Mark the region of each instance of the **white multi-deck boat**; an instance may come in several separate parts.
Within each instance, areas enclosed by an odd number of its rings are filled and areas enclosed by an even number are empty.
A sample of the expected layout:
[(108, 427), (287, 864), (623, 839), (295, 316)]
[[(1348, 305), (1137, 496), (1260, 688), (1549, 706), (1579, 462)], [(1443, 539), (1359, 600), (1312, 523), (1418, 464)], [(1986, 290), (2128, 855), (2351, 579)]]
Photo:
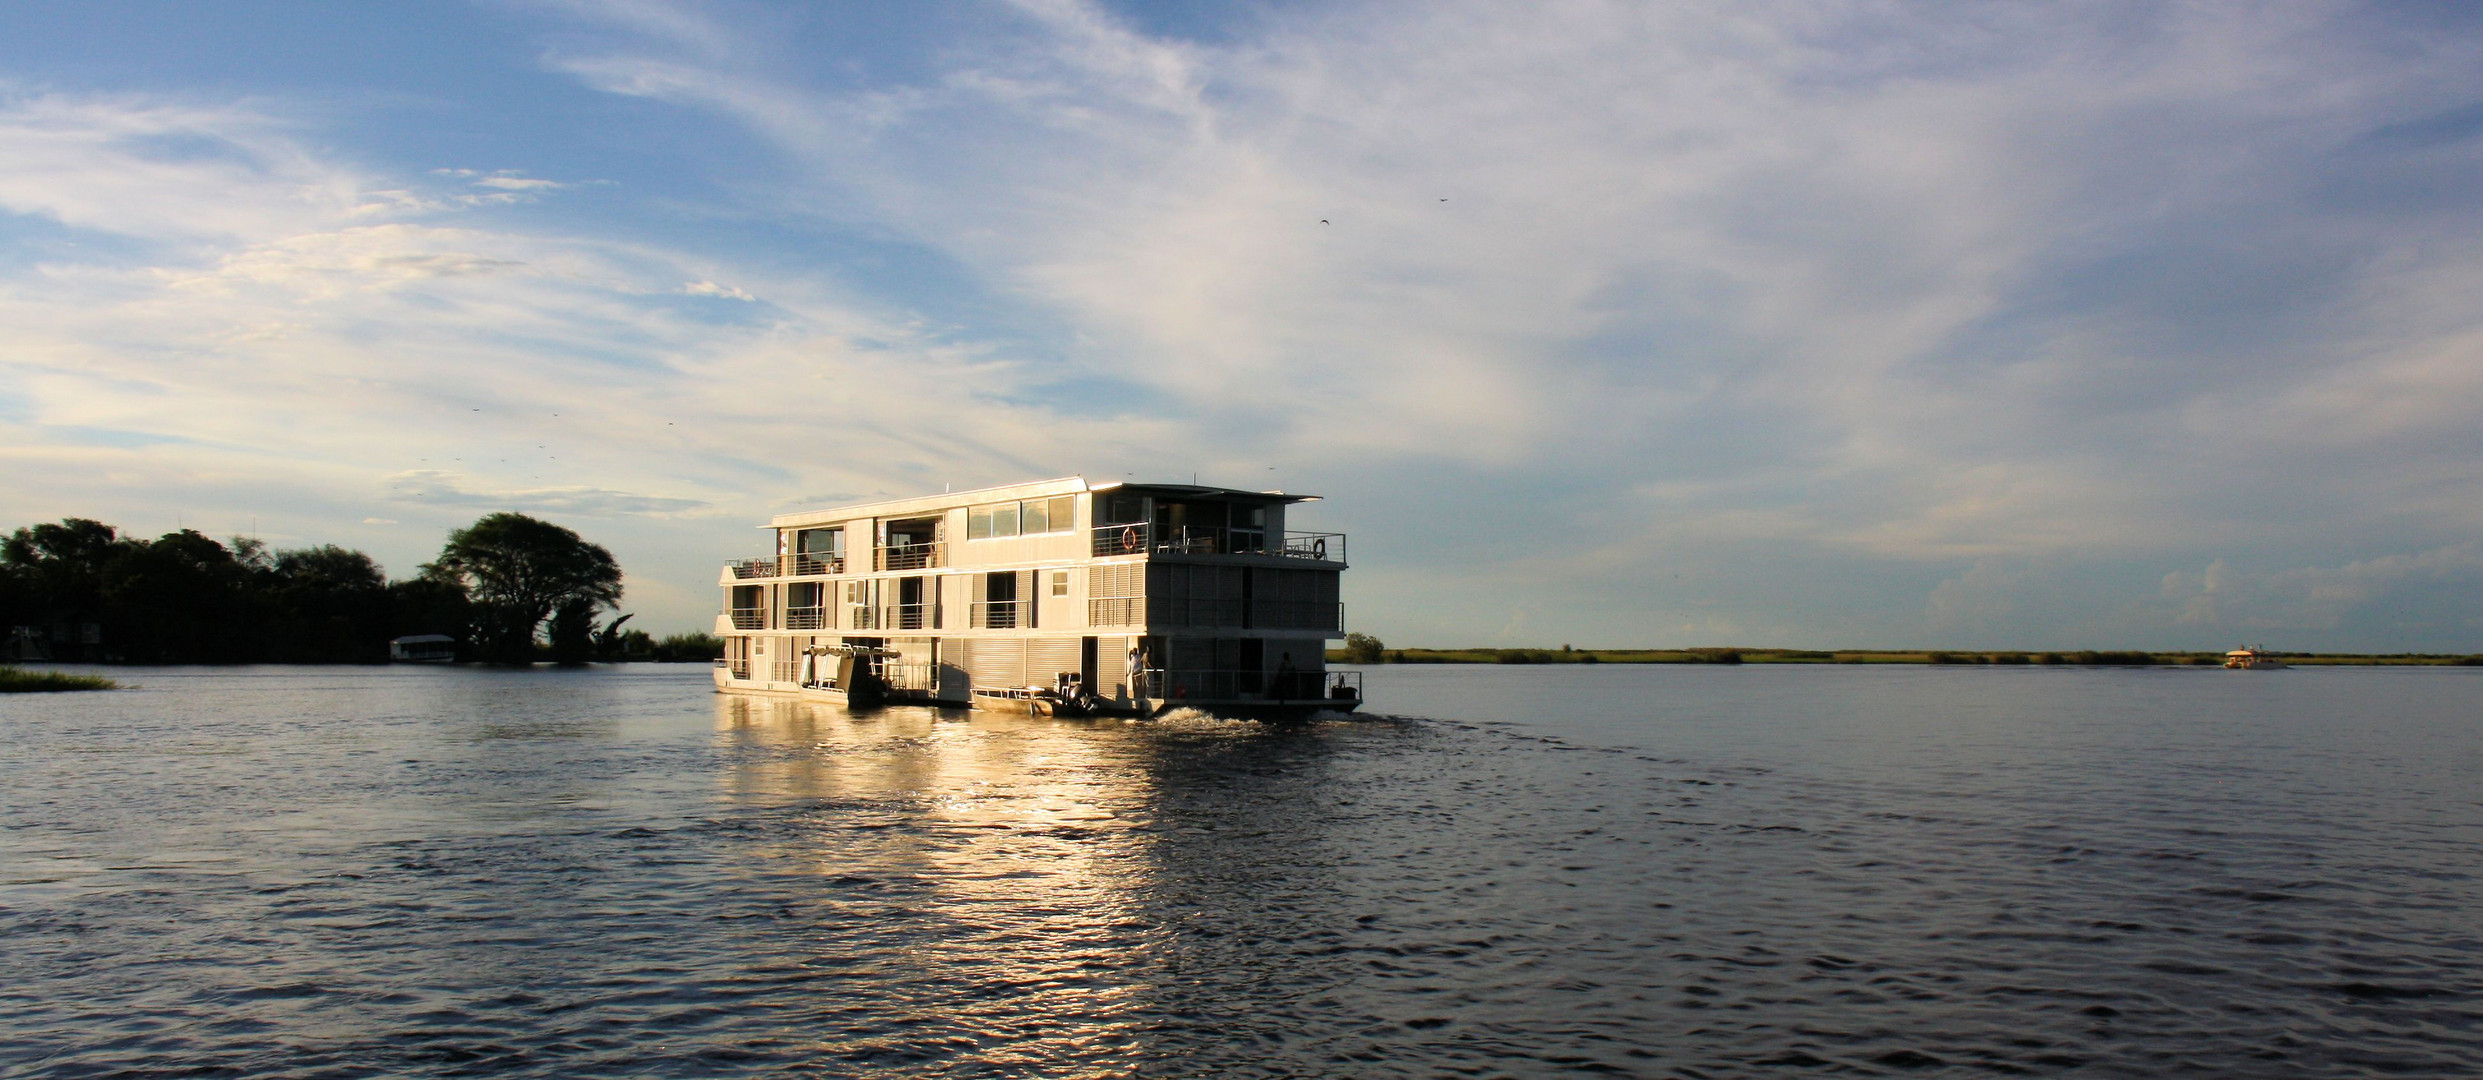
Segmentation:
[(726, 602), (716, 627), (726, 646), (714, 679), (726, 692), (789, 695), (858, 707), (903, 701), (1048, 713), (1148, 715), (1183, 706), (1236, 715), (1305, 715), (1319, 710), (1350, 711), (1361, 703), (1359, 672), (1326, 672), (1325, 644), (1343, 633), (1338, 574), (1347, 566), (1344, 534), (1286, 532), (1286, 510), (1315, 496), (1172, 484), (1098, 483), (1069, 478), (788, 514), (769, 522), (775, 553), (729, 563), (721, 576)]
[(2224, 667), (2228, 669), (2274, 669), (2286, 667), (2283, 661), (2266, 651), (2264, 646), (2248, 646), (2229, 651), (2226, 655)]

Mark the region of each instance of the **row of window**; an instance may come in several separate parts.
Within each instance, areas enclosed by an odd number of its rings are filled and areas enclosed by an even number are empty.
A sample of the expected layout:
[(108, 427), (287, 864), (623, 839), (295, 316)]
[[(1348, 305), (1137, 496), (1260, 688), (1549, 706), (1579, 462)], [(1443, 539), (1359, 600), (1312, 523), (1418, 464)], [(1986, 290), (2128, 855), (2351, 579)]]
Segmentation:
[[(986, 539), (1069, 532), (1075, 529), (1075, 496), (1064, 496), (977, 506), (968, 508), (967, 539)], [(1223, 504), (1167, 503), (1163, 526), (1174, 532), (1262, 529), (1266, 525), (1267, 509), (1263, 506), (1234, 507)], [(792, 551), (823, 558), (841, 558), (845, 547), (842, 527), (800, 529), (791, 540)], [(1133, 496), (1114, 496), (1107, 507), (1099, 507), (1099, 516), (1116, 524), (1145, 525), (1144, 504)], [(887, 542), (903, 545), (892, 526)], [(1247, 550), (1258, 550), (1255, 543)]]
[(999, 538), (1071, 531), (1074, 527), (1074, 496), (1060, 496), (1047, 499), (1004, 503), (973, 507), (968, 510), (967, 539)]
[[(900, 603), (921, 603), (926, 597), (925, 579), (870, 578), (843, 582), (843, 602), (856, 605), (875, 605), (891, 599)], [(980, 600), (1017, 600), (1020, 575), (1030, 575), (1026, 580), (1042, 582), (1051, 597), (1070, 596), (1070, 573), (1065, 570), (1042, 571), (1008, 571), (976, 575), (983, 583), (979, 586)], [(807, 608), (820, 606), (835, 599), (835, 583), (794, 583), (786, 586), (786, 607)], [(730, 602), (733, 609), (754, 610), (765, 604), (765, 586), (732, 586)]]

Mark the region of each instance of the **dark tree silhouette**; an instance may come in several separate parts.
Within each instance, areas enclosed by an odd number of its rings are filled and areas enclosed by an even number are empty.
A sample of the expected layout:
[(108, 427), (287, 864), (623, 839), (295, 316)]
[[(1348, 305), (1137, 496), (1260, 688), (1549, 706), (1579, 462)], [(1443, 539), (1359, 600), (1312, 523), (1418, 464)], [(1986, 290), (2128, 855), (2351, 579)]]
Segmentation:
[[(661, 651), (650, 638), (633, 650), (623, 640), (618, 619), (597, 628), (594, 617), (620, 595), (620, 573), (607, 552), (564, 529), (512, 514), (490, 516), (455, 534), (442, 560), (415, 579), (391, 582), (368, 554), (331, 545), (276, 551), (255, 538), (235, 537), (223, 543), (186, 529), (151, 540), (123, 537), (111, 525), (78, 517), (0, 533), (0, 659), (160, 663), (385, 663), (391, 637), (437, 633), (455, 638), (469, 657), (480, 633), (499, 628), (497, 659), (524, 660), (533, 652), (533, 626), (522, 622), (528, 612), (569, 609), (586, 633), (561, 633), (562, 659), (707, 658), (694, 649)], [(484, 606), (468, 596), (468, 581), (490, 591)]]
[(475, 606), (474, 631), (482, 657), (498, 662), (519, 663), (530, 661), (538, 629), (559, 612), (553, 643), (557, 657), (564, 646), (575, 648), (581, 661), (591, 652), (594, 614), (601, 608), (616, 604), (622, 594), (621, 571), (608, 550), (563, 527), (511, 511), (486, 515), (471, 526), (451, 532), (439, 559), (425, 567), (425, 572), (460, 582)]
[(1383, 663), (1385, 652), (1384, 643), (1376, 637), (1355, 631), (1347, 635), (1343, 644), (1343, 660), (1348, 663), (1369, 665)]
[(394, 612), (384, 571), (365, 553), (330, 545), (276, 552), (263, 573), (262, 594), (270, 607), (268, 647), (273, 658), (294, 662), (377, 662), (387, 659), (381, 637)]
[(254, 660), (261, 646), (255, 567), (216, 541), (186, 528), (125, 550), (110, 568), (104, 590), (104, 622), (113, 629), (124, 660), (140, 663), (177, 662), (193, 658), (217, 664)]

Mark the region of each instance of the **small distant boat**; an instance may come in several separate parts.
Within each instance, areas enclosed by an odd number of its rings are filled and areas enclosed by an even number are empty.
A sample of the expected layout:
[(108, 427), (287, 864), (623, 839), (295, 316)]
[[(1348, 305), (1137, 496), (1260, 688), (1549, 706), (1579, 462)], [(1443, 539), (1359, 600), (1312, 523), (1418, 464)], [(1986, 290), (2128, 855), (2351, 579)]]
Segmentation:
[(457, 640), (444, 634), (404, 635), (393, 639), (389, 642), (391, 663), (454, 664)]
[(2234, 649), (2228, 652), (2223, 666), (2228, 669), (2278, 669), (2286, 666), (2282, 661), (2264, 650), (2264, 645)]

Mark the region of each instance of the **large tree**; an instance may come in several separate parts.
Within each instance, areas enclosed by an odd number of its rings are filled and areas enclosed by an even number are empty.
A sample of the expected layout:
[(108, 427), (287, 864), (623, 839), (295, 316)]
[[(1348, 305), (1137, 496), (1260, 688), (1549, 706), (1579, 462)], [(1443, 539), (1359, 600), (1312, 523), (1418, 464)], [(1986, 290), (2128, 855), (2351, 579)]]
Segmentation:
[(460, 582), (478, 609), (476, 623), (479, 647), (486, 658), (502, 662), (523, 662), (531, 658), (537, 631), (554, 612), (565, 608), (588, 613), (617, 603), (622, 593), (621, 572), (610, 552), (563, 527), (511, 511), (486, 515), (471, 526), (451, 532), (439, 559), (424, 570)]
[[(386, 660), (385, 643), (394, 616), (387, 578), (377, 563), (365, 553), (330, 545), (273, 552), (261, 576), (262, 601), (268, 606), (267, 647), (270, 658), (283, 662), (373, 662)], [(249, 562), (247, 552), (236, 556)]]

